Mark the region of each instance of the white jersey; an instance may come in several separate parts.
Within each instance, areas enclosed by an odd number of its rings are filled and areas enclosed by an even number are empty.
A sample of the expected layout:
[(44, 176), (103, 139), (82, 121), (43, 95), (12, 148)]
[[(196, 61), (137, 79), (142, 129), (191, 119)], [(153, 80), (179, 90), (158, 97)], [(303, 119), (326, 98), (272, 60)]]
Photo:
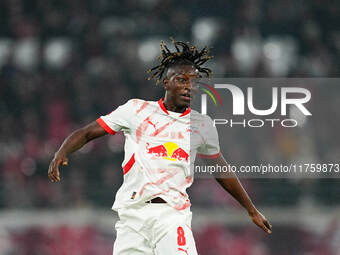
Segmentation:
[[(190, 166), (190, 162), (194, 162), (197, 153), (203, 157), (218, 157), (220, 152), (217, 132), (210, 118), (189, 109), (182, 113), (167, 111), (162, 100), (156, 101), (146, 101), (138, 99), (132, 99), (106, 116), (102, 116), (96, 120), (108, 133), (113, 134), (119, 131), (123, 131), (126, 138), (125, 145), (125, 156), (122, 166), (124, 173), (124, 181), (117, 193), (112, 209), (117, 210), (148, 201), (156, 197), (160, 197), (177, 210), (183, 210), (191, 206), (186, 190), (193, 183), (193, 173)], [(196, 128), (193, 122), (201, 123)], [(198, 138), (193, 140), (193, 135)]]

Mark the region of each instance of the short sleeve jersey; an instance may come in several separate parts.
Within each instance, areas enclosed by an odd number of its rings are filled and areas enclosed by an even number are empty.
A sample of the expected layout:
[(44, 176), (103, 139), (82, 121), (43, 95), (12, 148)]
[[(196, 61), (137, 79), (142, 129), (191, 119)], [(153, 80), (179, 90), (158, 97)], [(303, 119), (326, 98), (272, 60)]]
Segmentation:
[(123, 184), (118, 191), (112, 208), (116, 210), (134, 205), (139, 203), (143, 203), (156, 197), (160, 197), (177, 210), (183, 210), (190, 206), (190, 201), (186, 189), (193, 183), (193, 173), (191, 166), (197, 156), (214, 158), (219, 156), (220, 152), (217, 132), (210, 118), (188, 108), (182, 113), (167, 111), (162, 100), (156, 101), (146, 101), (138, 99), (132, 99), (109, 114), (97, 119), (97, 123), (103, 127), (107, 132), (113, 135), (120, 131), (124, 132), (125, 138), (125, 155), (122, 164), (124, 176)]

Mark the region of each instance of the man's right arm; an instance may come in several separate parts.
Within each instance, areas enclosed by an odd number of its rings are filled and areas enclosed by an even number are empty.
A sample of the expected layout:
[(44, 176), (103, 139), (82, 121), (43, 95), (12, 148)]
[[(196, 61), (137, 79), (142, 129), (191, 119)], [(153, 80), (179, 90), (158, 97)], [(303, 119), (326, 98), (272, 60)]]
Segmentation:
[(60, 177), (59, 166), (68, 164), (68, 156), (72, 153), (82, 148), (85, 144), (94, 139), (103, 136), (108, 133), (95, 121), (93, 122), (86, 126), (75, 131), (68, 136), (64, 141), (59, 149), (55, 154), (53, 159), (49, 165), (48, 174), (49, 179), (53, 182), (58, 182), (62, 179)]

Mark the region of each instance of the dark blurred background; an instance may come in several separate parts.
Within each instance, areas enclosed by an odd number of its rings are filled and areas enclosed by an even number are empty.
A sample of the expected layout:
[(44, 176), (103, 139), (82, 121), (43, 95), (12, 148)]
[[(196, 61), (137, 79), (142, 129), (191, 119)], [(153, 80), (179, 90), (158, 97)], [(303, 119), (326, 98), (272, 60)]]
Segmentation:
[[(0, 6), (0, 161), (0, 254), (11, 255), (111, 254), (114, 237), (114, 220), (109, 211), (116, 191), (122, 183), (123, 135), (107, 136), (92, 142), (70, 157), (70, 165), (62, 170), (63, 181), (58, 184), (50, 183), (47, 177), (48, 164), (63, 140), (70, 132), (111, 111), (131, 98), (137, 97), (149, 100), (158, 100), (163, 94), (162, 88), (147, 80), (146, 70), (154, 65), (159, 52), (159, 42), (172, 36), (177, 40), (189, 41), (199, 46), (209, 45), (215, 58), (209, 64), (217, 77), (335, 77), (339, 75), (340, 60), (340, 2), (319, 0), (225, 1), (130, 0), (124, 1), (94, 0), (1, 0)], [(251, 225), (245, 214), (240, 214), (241, 208), (211, 179), (197, 179), (190, 191), (194, 214), (193, 226), (200, 254), (219, 255), (313, 254), (338, 255), (340, 235), (339, 219), (340, 213), (339, 181), (335, 179), (262, 179), (242, 180), (254, 201), (274, 223), (274, 234), (268, 238)], [(316, 108), (323, 117), (324, 127), (319, 127), (303, 148), (314, 157), (324, 159), (339, 158), (337, 126), (331, 122), (340, 118), (326, 113), (328, 109), (320, 103)], [(276, 150), (292, 158), (296, 152), (296, 136), (279, 130)], [(230, 159), (240, 162), (259, 155), (248, 149), (249, 140), (231, 141), (236, 146), (235, 155), (229, 155)], [(330, 99), (334, 115), (339, 105), (337, 95), (333, 93)], [(323, 146), (316, 150), (307, 150), (314, 140)], [(97, 216), (103, 211), (107, 213), (101, 223)]]

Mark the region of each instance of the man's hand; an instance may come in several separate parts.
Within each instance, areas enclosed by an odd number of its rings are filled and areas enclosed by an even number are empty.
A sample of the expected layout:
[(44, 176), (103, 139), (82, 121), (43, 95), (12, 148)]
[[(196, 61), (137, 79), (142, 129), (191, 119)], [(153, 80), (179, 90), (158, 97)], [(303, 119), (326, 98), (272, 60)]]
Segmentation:
[(60, 177), (59, 166), (61, 165), (65, 166), (68, 165), (68, 160), (66, 156), (64, 155), (62, 155), (56, 154), (49, 166), (48, 172), (48, 176), (51, 181), (54, 182), (58, 182), (62, 179)]
[(255, 211), (250, 213), (249, 214), (250, 217), (255, 224), (261, 228), (266, 232), (269, 234), (273, 233), (272, 232), (272, 227), (268, 220), (266, 219), (264, 215), (262, 215), (259, 211), (255, 209)]
[(78, 150), (90, 141), (96, 138), (103, 136), (108, 133), (102, 128), (95, 120), (86, 126), (75, 131), (65, 139), (63, 143), (55, 155), (49, 166), (48, 175), (49, 179), (53, 182), (60, 182), (60, 177), (59, 166), (61, 165), (65, 166), (68, 164), (68, 160), (67, 156), (74, 152)]

